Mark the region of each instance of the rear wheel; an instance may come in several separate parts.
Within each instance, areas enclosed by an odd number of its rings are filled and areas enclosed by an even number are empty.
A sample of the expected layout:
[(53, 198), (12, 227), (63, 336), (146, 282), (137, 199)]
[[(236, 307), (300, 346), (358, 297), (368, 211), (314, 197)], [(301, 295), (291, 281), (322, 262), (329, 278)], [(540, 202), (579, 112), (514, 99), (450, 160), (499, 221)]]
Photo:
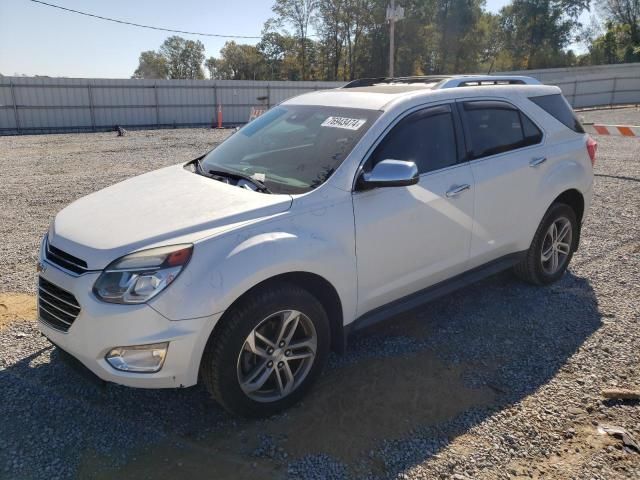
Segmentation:
[(575, 213), (569, 205), (557, 203), (551, 206), (543, 218), (535, 234), (531, 245), (523, 261), (515, 267), (515, 273), (524, 280), (532, 284), (541, 285), (549, 284), (558, 280), (565, 272), (576, 248), (578, 236), (578, 225)]
[(258, 290), (230, 310), (208, 342), (202, 362), (202, 377), (207, 388), (214, 398), (227, 410), (238, 415), (260, 417), (271, 415), (296, 403), (317, 378), (325, 366), (329, 350), (329, 327), (327, 315), (319, 301), (305, 290), (291, 284), (281, 284)]

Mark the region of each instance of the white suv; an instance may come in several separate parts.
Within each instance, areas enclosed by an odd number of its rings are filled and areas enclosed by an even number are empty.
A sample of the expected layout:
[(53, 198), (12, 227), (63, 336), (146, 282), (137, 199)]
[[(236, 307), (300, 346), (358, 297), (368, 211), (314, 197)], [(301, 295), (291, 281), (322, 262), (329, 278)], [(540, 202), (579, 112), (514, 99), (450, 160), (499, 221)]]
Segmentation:
[(591, 201), (596, 144), (583, 130), (559, 89), (526, 77), (457, 76), (357, 80), (339, 89), (309, 93), (286, 101), (240, 129), (217, 148), (195, 160), (135, 177), (76, 201), (56, 215), (42, 244), (39, 267), (39, 323), (42, 333), (104, 380), (142, 388), (188, 387), (202, 381), (220, 405), (237, 414), (255, 416), (269, 415), (296, 402), (319, 376), (330, 352), (344, 350), (348, 333), (414, 307), (472, 281), (512, 266), (521, 278), (540, 286), (561, 278), (578, 245), (581, 223)]

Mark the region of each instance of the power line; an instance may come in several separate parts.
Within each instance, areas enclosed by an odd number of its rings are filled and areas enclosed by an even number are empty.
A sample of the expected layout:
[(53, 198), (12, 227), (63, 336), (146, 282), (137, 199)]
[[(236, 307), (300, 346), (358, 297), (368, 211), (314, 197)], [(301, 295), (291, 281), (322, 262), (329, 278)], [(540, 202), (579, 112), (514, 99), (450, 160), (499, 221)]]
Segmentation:
[(98, 19), (121, 24), (154, 30), (200, 36), (226, 38), (257, 39), (263, 38), (259, 36), (229, 35), (186, 31), (153, 26), (145, 25), (126, 21), (102, 16), (89, 13), (68, 8), (53, 4), (38, 0), (30, 0), (31, 2), (47, 6), (69, 12)]

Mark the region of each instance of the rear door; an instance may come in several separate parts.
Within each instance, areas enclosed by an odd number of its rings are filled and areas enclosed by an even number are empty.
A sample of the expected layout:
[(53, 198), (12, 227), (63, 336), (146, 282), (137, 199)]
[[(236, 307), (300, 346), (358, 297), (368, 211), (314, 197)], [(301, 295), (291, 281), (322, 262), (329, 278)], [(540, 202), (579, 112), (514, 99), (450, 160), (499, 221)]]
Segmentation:
[(405, 296), (464, 271), (468, 257), (471, 238), (473, 207), (473, 180), (469, 164), (460, 162), (463, 145), (453, 103), (423, 108), (401, 119), (382, 140), (363, 167), (368, 172), (377, 162), (387, 159), (414, 161), (420, 173), (419, 183), (408, 187), (390, 187), (354, 192), (353, 201), (356, 232), (356, 249), (358, 272), (358, 311), (360, 315), (375, 308)]
[(538, 220), (538, 205), (540, 201), (537, 196), (541, 179), (546, 166), (547, 156), (542, 129), (514, 105), (505, 100), (484, 100), (458, 101), (458, 108), (464, 127), (467, 153), (475, 184), (475, 199), (474, 222), (469, 264), (470, 269), (508, 254), (527, 249)]

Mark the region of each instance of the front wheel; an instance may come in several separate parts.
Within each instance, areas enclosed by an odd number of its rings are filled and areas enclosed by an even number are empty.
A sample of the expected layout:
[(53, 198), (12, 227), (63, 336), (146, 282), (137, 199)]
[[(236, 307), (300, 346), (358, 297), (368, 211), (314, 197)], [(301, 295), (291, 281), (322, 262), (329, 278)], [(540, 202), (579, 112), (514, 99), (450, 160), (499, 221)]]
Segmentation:
[(258, 290), (230, 310), (209, 340), (202, 360), (202, 378), (211, 395), (226, 409), (232, 413), (243, 416), (262, 417), (274, 414), (296, 403), (322, 372), (327, 360), (329, 349), (329, 325), (327, 315), (320, 302), (306, 290), (290, 284), (280, 284)]
[(565, 272), (576, 248), (579, 228), (574, 210), (566, 204), (556, 203), (551, 206), (543, 218), (535, 234), (531, 245), (523, 261), (514, 268), (516, 274), (525, 281), (538, 285), (550, 284), (558, 280)]

